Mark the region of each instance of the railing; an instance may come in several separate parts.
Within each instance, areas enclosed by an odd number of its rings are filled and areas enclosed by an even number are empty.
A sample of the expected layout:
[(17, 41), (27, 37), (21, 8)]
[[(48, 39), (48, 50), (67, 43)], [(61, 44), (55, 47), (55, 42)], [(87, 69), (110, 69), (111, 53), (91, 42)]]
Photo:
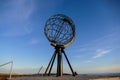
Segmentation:
[(1, 65), (0, 66), (0, 67), (4, 66), (8, 64), (11, 64), (10, 70), (10, 74), (9, 79), (13, 78), (12, 77), (12, 71), (13, 65), (13, 61), (10, 61)]

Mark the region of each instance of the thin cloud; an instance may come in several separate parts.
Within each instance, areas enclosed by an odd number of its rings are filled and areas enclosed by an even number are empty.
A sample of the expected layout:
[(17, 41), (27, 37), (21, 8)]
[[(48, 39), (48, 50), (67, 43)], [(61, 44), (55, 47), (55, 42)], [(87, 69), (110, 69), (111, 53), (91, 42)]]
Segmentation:
[(33, 29), (30, 27), (25, 26), (25, 27), (20, 28), (22, 27), (11, 27), (11, 29), (9, 29), (9, 28), (4, 30), (0, 35), (1, 36), (8, 37), (12, 37), (21, 36), (32, 33)]
[[(98, 39), (93, 40), (88, 43), (81, 45), (77, 46), (76, 45), (74, 49), (71, 49), (71, 52), (76, 52), (75, 58), (77, 54), (78, 57), (80, 54), (80, 56), (83, 55), (92, 55), (90, 57), (94, 54), (95, 50), (101, 49), (106, 50), (112, 49), (113, 50), (119, 47), (118, 42), (119, 44), (120, 38), (118, 34), (120, 32), (113, 32), (110, 34), (106, 35), (102, 37), (96, 38)], [(98, 55), (93, 56), (95, 57), (93, 58), (96, 58), (100, 56), (100, 57), (108, 53), (106, 52), (96, 52), (98, 53), (102, 53)]]
[(27, 20), (33, 12), (34, 7), (32, 1), (29, 1), (29, 2), (26, 0), (20, 0), (18, 1), (14, 0), (10, 0), (12, 1), (8, 1), (6, 5), (6, 3), (3, 4), (4, 6), (0, 17), (3, 18), (1, 19), (6, 21), (4, 22), (8, 21), (6, 22), (10, 22), (21, 21), (19, 22)]
[(120, 40), (120, 38), (118, 34), (120, 32), (113, 32), (110, 34), (106, 35), (102, 37), (100, 37), (96, 39), (91, 41), (87, 44), (80, 45), (78, 46), (74, 46), (77, 48), (72, 49), (71, 52), (76, 53), (74, 56), (76, 58), (83, 61), (83, 63), (87, 63), (85, 64), (93, 62), (96, 58), (97, 59), (104, 57), (105, 56), (106, 58), (108, 54), (109, 55), (110, 52), (112, 56), (113, 54), (113, 52), (114, 50), (119, 48), (119, 44), (118, 44)]
[(29, 18), (30, 18), (34, 11), (34, 6), (32, 1), (22, 0), (17, 1), (15, 0), (10, 0), (12, 1), (7, 1), (7, 2), (3, 4), (3, 7), (0, 14), (0, 20), (1, 28), (2, 32), (1, 32), (0, 36), (11, 36), (9, 37), (13, 36), (11, 37), (15, 36), (19, 36), (29, 34), (33, 31), (31, 27), (32, 27), (31, 24), (31, 22)]
[(29, 44), (31, 45), (35, 45), (40, 43), (40, 40), (37, 38), (32, 38), (31, 40), (30, 38)]
[(113, 46), (114, 44), (115, 46), (114, 47), (117, 47), (116, 44), (119, 44), (117, 43), (120, 39), (119, 34), (120, 33), (115, 31), (110, 34), (97, 38), (92, 40), (85, 44), (78, 46), (76, 46), (78, 47), (74, 50), (78, 52), (88, 51), (95, 50), (99, 48), (104, 48), (102, 47), (107, 48), (113, 48)]
[(93, 59), (99, 58), (111, 52), (112, 50), (111, 49), (107, 50), (103, 50), (99, 49), (95, 51), (98, 53), (98, 54), (92, 57), (95, 58)]
[(31, 27), (28, 28), (26, 25), (24, 28), (25, 31), (26, 29), (26, 33), (30, 34), (33, 30), (33, 28)]
[(88, 61), (85, 61), (85, 63), (89, 63), (93, 61), (90, 60), (86, 60)]

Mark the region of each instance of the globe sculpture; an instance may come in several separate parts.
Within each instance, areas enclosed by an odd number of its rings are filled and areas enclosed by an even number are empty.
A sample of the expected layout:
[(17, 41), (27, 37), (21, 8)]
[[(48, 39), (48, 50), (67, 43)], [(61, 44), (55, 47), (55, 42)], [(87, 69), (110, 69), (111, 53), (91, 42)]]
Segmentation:
[(56, 56), (57, 56), (57, 76), (62, 76), (63, 74), (63, 69), (62, 58), (62, 54), (64, 54), (65, 58), (66, 59), (71, 71), (73, 75), (74, 76), (75, 76), (74, 72), (70, 63), (64, 50), (64, 48), (68, 46), (74, 41), (75, 35), (75, 26), (73, 22), (68, 16), (61, 14), (57, 14), (52, 16), (47, 20), (47, 21), (45, 25), (44, 32), (47, 38), (51, 43), (51, 45), (55, 47), (55, 50), (53, 55), (49, 63), (45, 72), (45, 76), (46, 74), (50, 75), (51, 74), (51, 70), (53, 66)]

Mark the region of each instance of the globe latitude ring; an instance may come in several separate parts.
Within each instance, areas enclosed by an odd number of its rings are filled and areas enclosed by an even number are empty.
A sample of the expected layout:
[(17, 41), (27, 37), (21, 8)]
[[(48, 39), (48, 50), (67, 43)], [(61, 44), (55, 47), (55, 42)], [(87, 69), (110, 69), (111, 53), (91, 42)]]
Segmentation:
[(68, 16), (61, 14), (57, 14), (52, 16), (47, 20), (47, 21), (45, 25), (44, 32), (47, 38), (51, 43), (53, 46), (64, 46), (64, 47), (68, 46), (74, 41), (75, 35), (75, 26), (73, 22)]

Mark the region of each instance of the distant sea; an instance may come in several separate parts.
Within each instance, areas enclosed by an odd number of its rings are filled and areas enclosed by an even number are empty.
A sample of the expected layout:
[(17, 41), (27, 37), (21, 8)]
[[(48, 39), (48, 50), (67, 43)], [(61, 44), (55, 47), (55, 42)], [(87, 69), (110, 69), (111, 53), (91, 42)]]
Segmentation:
[(111, 77), (120, 77), (120, 73), (92, 73), (88, 74), (78, 74), (80, 75), (93, 76), (101, 76), (106, 77), (104, 76)]

